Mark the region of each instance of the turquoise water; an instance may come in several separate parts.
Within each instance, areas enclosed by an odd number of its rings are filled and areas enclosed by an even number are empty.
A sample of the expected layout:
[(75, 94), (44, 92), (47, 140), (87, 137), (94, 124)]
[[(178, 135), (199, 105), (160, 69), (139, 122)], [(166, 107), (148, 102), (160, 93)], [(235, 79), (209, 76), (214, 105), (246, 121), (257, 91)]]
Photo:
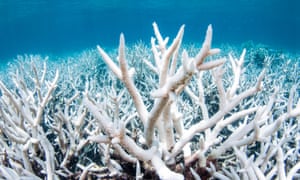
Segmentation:
[(256, 43), (262, 43), (278, 49), (283, 49), (294, 52), (300, 49), (300, 15), (296, 8), (300, 6), (300, 1), (294, 0), (209, 0), (175, 0), (171, 1), (163, 0), (156, 1), (152, 0), (87, 0), (83, 1), (75, 0), (64, 1), (54, 0), (0, 0), (0, 61), (14, 58), (18, 54), (65, 54), (82, 50), (88, 48), (93, 48), (98, 44), (109, 47), (117, 47), (119, 35), (123, 31), (127, 42), (132, 43), (142, 40), (150, 45), (150, 38), (153, 34), (152, 27), (152, 22), (157, 21), (163, 35), (168, 35), (172, 38), (182, 24), (186, 24), (184, 42), (202, 42), (205, 30), (208, 24), (212, 24), (214, 28), (214, 45), (225, 43), (239, 46), (243, 42), (252, 41)]

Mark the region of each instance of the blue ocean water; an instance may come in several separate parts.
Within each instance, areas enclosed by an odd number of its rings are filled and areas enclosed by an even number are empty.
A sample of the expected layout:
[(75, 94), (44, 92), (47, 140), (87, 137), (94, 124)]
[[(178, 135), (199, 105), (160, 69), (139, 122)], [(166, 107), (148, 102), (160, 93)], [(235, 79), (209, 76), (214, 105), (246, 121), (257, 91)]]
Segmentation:
[(98, 44), (110, 47), (117, 47), (119, 35), (122, 31), (125, 35), (126, 42), (132, 43), (142, 40), (148, 44), (150, 39), (153, 34), (152, 23), (157, 22), (163, 35), (168, 35), (172, 38), (182, 24), (186, 24), (184, 42), (202, 42), (207, 25), (212, 23), (214, 30), (214, 44), (227, 43), (237, 45), (244, 42), (251, 41), (290, 51), (300, 51), (300, 15), (299, 11), (300, 1), (296, 0), (168, 0), (69, 0), (65, 1), (59, 0), (0, 0), (0, 60), (4, 61), (13, 58), (18, 54), (30, 53), (45, 54), (62, 54), (79, 51), (88, 48), (93, 48)]

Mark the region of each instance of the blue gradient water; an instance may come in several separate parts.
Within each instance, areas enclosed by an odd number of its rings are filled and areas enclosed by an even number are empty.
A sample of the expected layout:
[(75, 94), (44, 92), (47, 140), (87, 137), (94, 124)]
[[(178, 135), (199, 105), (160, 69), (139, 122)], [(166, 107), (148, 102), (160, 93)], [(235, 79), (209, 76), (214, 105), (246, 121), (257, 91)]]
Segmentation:
[(14, 58), (18, 54), (30, 53), (47, 54), (64, 54), (94, 47), (98, 44), (110, 47), (117, 47), (120, 32), (124, 32), (127, 43), (132, 43), (142, 40), (149, 44), (152, 34), (152, 22), (157, 21), (163, 35), (175, 35), (181, 24), (186, 24), (184, 42), (202, 42), (205, 30), (208, 24), (212, 24), (214, 29), (214, 44), (229, 43), (237, 46), (244, 42), (251, 40), (257, 43), (261, 43), (291, 51), (298, 51), (300, 47), (300, 15), (299, 10), (300, 0), (176, 0), (105, 0), (72, 0), (66, 1), (60, 0), (0, 0), (0, 61)]

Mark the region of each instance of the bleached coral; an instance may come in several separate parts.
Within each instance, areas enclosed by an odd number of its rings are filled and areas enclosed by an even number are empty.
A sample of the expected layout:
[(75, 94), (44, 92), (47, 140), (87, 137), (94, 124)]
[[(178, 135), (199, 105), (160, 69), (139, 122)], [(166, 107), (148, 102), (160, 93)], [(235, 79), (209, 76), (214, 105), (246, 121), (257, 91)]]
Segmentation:
[[(291, 179), (299, 176), (299, 122), (300, 114), (299, 83), (296, 77), (289, 83), (290, 93), (285, 88), (285, 83), (279, 84), (273, 78), (278, 76), (268, 68), (272, 59), (266, 59), (266, 66), (261, 73), (254, 72), (250, 63), (244, 66), (247, 54), (244, 49), (239, 59), (230, 54), (226, 57), (217, 56), (219, 49), (212, 49), (212, 28), (209, 24), (201, 49), (191, 58), (192, 53), (180, 48), (184, 32), (183, 25), (172, 43), (168, 43), (169, 38), (163, 38), (159, 31), (158, 26), (153, 23), (155, 37), (151, 39), (151, 54), (142, 43), (133, 49), (125, 47), (125, 37), (121, 33), (118, 57), (112, 57), (97, 45), (97, 50), (111, 71), (107, 71), (97, 64), (99, 60), (94, 51), (77, 58), (77, 64), (75, 70), (69, 61), (63, 62), (64, 66), (56, 66), (60, 71), (47, 70), (46, 64), (39, 64), (37, 57), (27, 56), (30, 61), (19, 65), (18, 69), (12, 76), (14, 86), (0, 82), (1, 99), (0, 122), (1, 135), (0, 177), (9, 179), (22, 177), (55, 179), (64, 178), (84, 179), (88, 177), (121, 177), (142, 179), (157, 174), (160, 179), (206, 178), (211, 177), (222, 179), (271, 179), (275, 177), (282, 179)], [(293, 73), (299, 72), (294, 65)]]

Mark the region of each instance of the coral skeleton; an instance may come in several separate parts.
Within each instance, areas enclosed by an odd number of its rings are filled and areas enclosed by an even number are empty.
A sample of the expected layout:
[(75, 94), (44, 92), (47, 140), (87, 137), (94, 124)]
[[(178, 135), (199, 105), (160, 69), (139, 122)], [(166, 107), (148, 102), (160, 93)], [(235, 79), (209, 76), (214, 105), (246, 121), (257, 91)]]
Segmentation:
[[(7, 82), (0, 81), (0, 179), (84, 179), (93, 178), (98, 179), (121, 178), (177, 180), (186, 179), (285, 179), (300, 178), (300, 140), (299, 133), (300, 125), (299, 72), (296, 65), (289, 70), (293, 77), (286, 89), (286, 84), (274, 80), (275, 74), (270, 67), (272, 58), (268, 56), (264, 60), (266, 65), (258, 72), (253, 70), (253, 65), (245, 64), (247, 53), (245, 48), (238, 59), (231, 53), (227, 56), (220, 55), (220, 49), (212, 48), (213, 29), (211, 25), (208, 26), (202, 47), (195, 52), (190, 52), (183, 48), (182, 41), (185, 27), (181, 26), (176, 36), (172, 42), (162, 36), (156, 23), (153, 23), (154, 35), (151, 39), (151, 51), (140, 45), (136, 49), (125, 47), (125, 37), (121, 33), (117, 56), (111, 55), (98, 45), (97, 52), (83, 54), (82, 57), (65, 62), (64, 66), (53, 65), (47, 66), (46, 59), (36, 56), (19, 57), (18, 65)], [(109, 69), (105, 69), (101, 62), (100, 57)], [(71, 65), (76, 60), (78, 65)]]

